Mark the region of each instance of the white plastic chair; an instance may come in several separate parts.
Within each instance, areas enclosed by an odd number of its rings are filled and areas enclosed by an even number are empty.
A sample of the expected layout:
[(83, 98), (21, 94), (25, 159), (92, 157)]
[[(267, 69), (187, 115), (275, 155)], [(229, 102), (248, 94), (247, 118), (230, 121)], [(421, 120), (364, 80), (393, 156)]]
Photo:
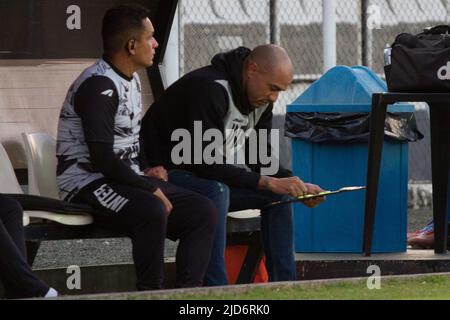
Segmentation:
[(24, 213), (23, 216), (23, 226), (26, 226), (30, 224), (30, 219), (28, 215), (29, 214)]
[(29, 194), (38, 195), (56, 199), (59, 199), (58, 194), (58, 190), (56, 176), (56, 168), (57, 164), (56, 153), (56, 141), (53, 137), (46, 133), (22, 133), (23, 142), (27, 160)]
[(229, 212), (227, 216), (236, 219), (246, 219), (255, 218), (260, 216), (260, 210), (258, 209), (247, 209), (249, 210), (245, 210), (239, 211)]
[[(24, 225), (29, 224), (29, 218), (37, 218), (49, 220), (68, 225), (87, 225), (93, 222), (92, 216), (88, 214), (65, 214), (36, 210), (24, 210)], [(19, 194), (24, 194), (16, 178), (13, 167), (3, 146), (0, 143), (0, 193)]]

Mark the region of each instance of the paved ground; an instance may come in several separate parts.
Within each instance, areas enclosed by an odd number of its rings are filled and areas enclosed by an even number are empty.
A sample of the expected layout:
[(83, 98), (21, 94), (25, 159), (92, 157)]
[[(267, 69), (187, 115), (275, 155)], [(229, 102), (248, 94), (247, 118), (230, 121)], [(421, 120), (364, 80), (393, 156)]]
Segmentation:
[[(35, 268), (49, 268), (66, 267), (72, 265), (76, 265), (83, 266), (88, 265), (126, 263), (132, 261), (131, 254), (131, 244), (129, 239), (102, 239), (99, 240), (54, 241), (43, 242), (33, 266)], [(408, 230), (410, 231), (421, 227), (427, 223), (432, 217), (431, 209), (423, 210), (411, 210), (408, 214)], [(167, 240), (166, 245), (166, 257), (172, 257), (175, 255), (176, 243), (171, 241)]]
[(440, 255), (442, 254), (436, 255), (433, 249), (409, 249), (405, 252), (393, 253), (377, 253), (367, 257), (359, 253), (338, 253), (340, 254), (332, 253), (296, 253), (296, 261), (305, 261), (312, 262), (317, 261), (324, 262), (322, 261), (332, 262), (343, 261), (347, 262), (354, 261), (393, 261), (391, 260), (400, 261), (421, 261), (434, 260), (432, 261), (450, 260), (450, 254)]
[(417, 210), (410, 210), (408, 213), (408, 231), (412, 231), (421, 228), (425, 225), (431, 220), (432, 220), (432, 210), (429, 208), (425, 209)]

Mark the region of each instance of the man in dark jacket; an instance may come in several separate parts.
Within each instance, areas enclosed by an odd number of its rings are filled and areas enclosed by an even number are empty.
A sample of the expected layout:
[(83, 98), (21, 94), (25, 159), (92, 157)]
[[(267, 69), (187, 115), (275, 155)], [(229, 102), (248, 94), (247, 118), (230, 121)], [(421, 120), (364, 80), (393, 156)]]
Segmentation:
[[(307, 193), (317, 193), (323, 191), (320, 187), (302, 182), (298, 177), (293, 177), (290, 171), (279, 167), (276, 153), (278, 138), (271, 144), (267, 132), (271, 132), (272, 109), (280, 91), (286, 90), (293, 80), (293, 64), (284, 49), (274, 45), (264, 45), (251, 50), (243, 47), (215, 56), (212, 60), (212, 64), (189, 73), (170, 86), (151, 107), (143, 119), (141, 134), (145, 152), (152, 166), (163, 166), (169, 169), (169, 181), (207, 196), (215, 203), (219, 211), (220, 220), (217, 226), (215, 242), (211, 259), (205, 279), (206, 285), (223, 285), (228, 283), (224, 263), (226, 215), (229, 210), (260, 209), (271, 203)], [(296, 279), (296, 268), (294, 258), (292, 208), (288, 204), (262, 209), (262, 233), (270, 281), (287, 281)], [(305, 204), (315, 206), (324, 198), (317, 198)], [(273, 151), (264, 153), (264, 149)]]

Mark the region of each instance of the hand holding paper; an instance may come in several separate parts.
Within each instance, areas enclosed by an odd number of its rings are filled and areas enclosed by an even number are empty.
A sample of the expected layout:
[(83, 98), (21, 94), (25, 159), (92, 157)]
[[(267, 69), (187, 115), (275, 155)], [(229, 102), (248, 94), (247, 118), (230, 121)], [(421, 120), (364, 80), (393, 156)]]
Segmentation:
[(349, 187), (344, 187), (340, 189), (332, 191), (326, 191), (316, 194), (308, 194), (301, 196), (297, 197), (297, 200), (302, 200), (309, 199), (317, 197), (330, 195), (340, 193), (354, 191), (362, 190), (366, 188), (365, 186), (351, 186)]
[(351, 186), (347, 187), (344, 187), (337, 190), (320, 192), (321, 193), (315, 194), (308, 194), (304, 195), (294, 198), (291, 200), (275, 202), (267, 206), (268, 207), (296, 202), (302, 202), (311, 200), (318, 197), (324, 197), (330, 195), (341, 193), (348, 192), (363, 190), (367, 187), (364, 186)]

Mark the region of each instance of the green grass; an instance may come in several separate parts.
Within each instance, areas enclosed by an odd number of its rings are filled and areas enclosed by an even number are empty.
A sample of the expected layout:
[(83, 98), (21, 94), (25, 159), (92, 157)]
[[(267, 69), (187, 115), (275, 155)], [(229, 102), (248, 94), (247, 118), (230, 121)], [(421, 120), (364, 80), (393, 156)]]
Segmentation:
[[(334, 283), (315, 286), (302, 286), (301, 284), (290, 287), (280, 287), (276, 288), (264, 287), (253, 288), (245, 292), (219, 292), (215, 293), (210, 291), (205, 294), (194, 294), (165, 296), (166, 299), (176, 299), (221, 300), (258, 300), (262, 299), (267, 300), (307, 300), (312, 299), (317, 300), (351, 300), (355, 299), (370, 300), (384, 299), (391, 300), (411, 299), (416, 300), (430, 299), (437, 300), (450, 300), (450, 277), (446, 276), (430, 276), (411, 279), (381, 279), (381, 289), (368, 290), (366, 281)], [(151, 297), (133, 297), (136, 298), (153, 298)]]

